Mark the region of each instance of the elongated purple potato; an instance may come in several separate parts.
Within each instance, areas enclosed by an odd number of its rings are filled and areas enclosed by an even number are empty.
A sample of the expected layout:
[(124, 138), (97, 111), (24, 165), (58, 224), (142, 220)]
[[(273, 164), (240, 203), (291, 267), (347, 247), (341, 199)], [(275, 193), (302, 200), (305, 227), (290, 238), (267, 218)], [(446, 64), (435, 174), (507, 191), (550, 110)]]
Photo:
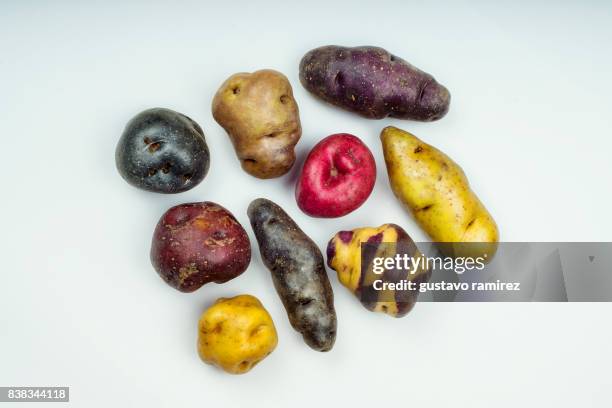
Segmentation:
[(442, 118), (449, 110), (450, 92), (430, 75), (413, 66), (406, 61), (391, 54), (382, 48), (369, 46), (347, 47), (329, 45), (311, 50), (302, 59), (300, 65), (300, 81), (307, 90), (325, 101), (371, 119), (381, 119), (389, 116), (394, 118), (424, 121), (432, 121)]
[(333, 291), (325, 269), (323, 256), (315, 243), (305, 234), (282, 208), (270, 200), (260, 198), (251, 202), (247, 211), (249, 219), (258, 242), (261, 256), (264, 263), (271, 272), (273, 282), (287, 312), (292, 327), (302, 335), (306, 344), (315, 350), (324, 352), (332, 349), (336, 336), (337, 320), (333, 302)]

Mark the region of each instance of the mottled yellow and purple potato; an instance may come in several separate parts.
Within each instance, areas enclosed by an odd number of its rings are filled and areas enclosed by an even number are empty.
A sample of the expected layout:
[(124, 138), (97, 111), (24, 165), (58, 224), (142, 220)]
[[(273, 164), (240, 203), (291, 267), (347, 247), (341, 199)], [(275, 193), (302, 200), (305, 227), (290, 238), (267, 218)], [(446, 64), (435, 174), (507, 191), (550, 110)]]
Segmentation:
[(336, 271), (340, 282), (348, 289), (357, 296), (360, 301), (368, 310), (385, 313), (394, 317), (401, 317), (407, 314), (413, 307), (417, 300), (418, 290), (396, 290), (381, 286), (385, 283), (396, 284), (405, 281), (412, 281), (417, 288), (420, 283), (429, 281), (430, 271), (420, 266), (414, 270), (407, 268), (398, 269), (395, 267), (387, 269), (381, 274), (374, 272), (374, 258), (394, 258), (397, 254), (417, 258), (422, 256), (415, 244), (406, 232), (396, 224), (385, 224), (377, 228), (370, 227), (358, 228), (351, 231), (339, 231), (330, 241), (327, 248), (327, 263), (329, 267)]
[(158, 223), (153, 236), (150, 256), (154, 268), (167, 284), (183, 292), (192, 292), (209, 282), (222, 283), (234, 278), (244, 272), (250, 263), (251, 256), (250, 241), (244, 229), (229, 211), (217, 204), (210, 202), (200, 202), (179, 205), (171, 208), (163, 215)]
[(406, 61), (381, 48), (369, 46), (352, 47), (333, 46), (329, 45), (310, 50), (302, 59), (300, 65), (300, 81), (308, 91), (325, 101), (370, 119), (381, 119), (387, 117), (425, 121), (433, 121), (441, 118), (448, 112), (450, 101), (450, 92), (430, 75), (413, 66)]

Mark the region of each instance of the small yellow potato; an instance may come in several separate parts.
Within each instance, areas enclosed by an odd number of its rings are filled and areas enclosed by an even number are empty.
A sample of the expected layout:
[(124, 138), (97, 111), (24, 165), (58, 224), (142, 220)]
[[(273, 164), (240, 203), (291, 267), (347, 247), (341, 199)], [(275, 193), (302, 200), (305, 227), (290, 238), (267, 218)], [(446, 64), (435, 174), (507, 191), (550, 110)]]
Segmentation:
[(272, 318), (257, 298), (250, 295), (240, 295), (232, 298), (220, 298), (201, 315), (198, 327), (198, 352), (201, 358), (205, 363), (217, 366), (230, 374), (242, 374), (249, 371), (274, 350), (278, 342), (277, 333)]
[(285, 75), (273, 70), (265, 69), (250, 73), (240, 73), (232, 75), (221, 85), (212, 102), (212, 113), (214, 118), (228, 133), (242, 167), (246, 172), (258, 178), (267, 179), (281, 176), (290, 170), (296, 159), (294, 148), (301, 135), (301, 128), (298, 107), (293, 95), (291, 86)]
[(485, 262), (492, 259), (496, 251), (499, 238), (498, 228), (492, 217), (470, 187), (466, 176), (461, 167), (441, 151), (419, 139), (410, 133), (394, 127), (385, 127), (381, 133), (381, 137), (386, 165), (391, 186), (395, 195), (412, 214), (421, 227), (428, 233), (434, 242), (440, 243), (439, 248), (446, 256), (485, 257)]

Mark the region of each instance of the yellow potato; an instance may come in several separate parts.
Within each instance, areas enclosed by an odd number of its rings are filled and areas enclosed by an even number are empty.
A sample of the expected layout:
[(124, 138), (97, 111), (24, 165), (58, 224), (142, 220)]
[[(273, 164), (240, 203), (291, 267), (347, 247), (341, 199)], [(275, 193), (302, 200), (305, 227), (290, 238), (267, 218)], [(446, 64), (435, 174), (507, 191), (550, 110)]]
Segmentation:
[(435, 242), (441, 243), (440, 248), (447, 256), (484, 256), (486, 261), (491, 259), (496, 252), (499, 235), (496, 223), (478, 198), (470, 188), (468, 180), (460, 166), (438, 149), (425, 143), (410, 133), (394, 127), (386, 127), (381, 133), (384, 155), (391, 186), (395, 195), (411, 212), (416, 220)]
[(271, 317), (258, 299), (250, 295), (241, 295), (231, 298), (220, 298), (201, 315), (198, 327), (198, 351), (201, 358), (204, 362), (217, 366), (230, 374), (242, 374), (247, 372), (272, 352), (277, 344), (277, 333)]
[(265, 179), (278, 177), (288, 172), (295, 162), (294, 148), (302, 134), (297, 103), (294, 99), (291, 86), (287, 78), (282, 73), (272, 70), (266, 69), (250, 73), (240, 73), (232, 75), (221, 86), (213, 99), (212, 108), (213, 117), (228, 133), (243, 169), (248, 173), (256, 177)]

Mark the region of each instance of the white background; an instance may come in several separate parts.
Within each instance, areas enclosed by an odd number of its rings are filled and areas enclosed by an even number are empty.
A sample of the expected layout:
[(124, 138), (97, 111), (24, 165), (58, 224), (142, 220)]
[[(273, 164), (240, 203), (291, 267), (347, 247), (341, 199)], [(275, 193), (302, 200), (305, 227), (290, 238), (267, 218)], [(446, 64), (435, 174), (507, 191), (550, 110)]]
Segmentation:
[[(280, 204), (322, 248), (337, 230), (393, 222), (401, 225), (417, 240), (427, 239), (390, 192), (378, 135), (383, 126), (392, 124), (410, 131), (449, 154), (465, 169), (473, 187), (497, 221), (504, 241), (611, 241), (611, 177), (612, 3), (604, 1), (564, 2), (465, 2), (434, 6), (419, 2), (278, 2), (230, 1), (179, 3), (105, 1), (96, 6), (74, 1), (1, 1), (0, 6), (0, 120), (2, 156), (0, 323), (0, 386), (70, 385), (72, 406), (267, 407), (367, 406), (464, 407), (610, 407), (611, 304), (420, 304), (403, 320), (367, 312), (330, 271), (339, 322), (337, 343), (329, 354), (311, 351), (291, 328), (262, 262), (245, 212), (250, 201), (262, 195)], [(300, 110), (304, 133), (297, 149), (301, 159), (318, 140), (334, 132), (350, 132), (362, 138), (375, 154), (379, 170), (376, 188), (366, 205), (348, 216), (333, 220), (312, 219), (300, 213), (292, 196), (298, 165), (284, 178), (260, 181), (242, 172), (225, 132), (213, 121), (209, 105), (218, 86), (233, 72), (275, 68), (289, 76)], [(381, 46), (429, 72), (452, 91), (451, 110), (443, 120), (433, 123), (392, 120), (369, 121), (314, 100), (298, 83), (298, 62), (308, 49), (328, 44)], [(210, 284), (189, 295), (166, 286), (150, 265), (148, 254), (153, 229), (160, 215), (173, 204), (207, 200), (218, 202), (233, 212), (251, 235), (254, 258), (245, 274), (224, 285)], [(140, 111), (158, 105), (188, 114), (203, 126), (212, 155), (210, 174), (199, 186), (183, 194), (165, 196), (136, 190), (121, 179), (114, 166), (114, 148), (126, 122)], [(278, 349), (246, 376), (230, 376), (199, 361), (195, 347), (198, 316), (215, 298), (243, 293), (257, 295), (271, 313), (279, 333)]]

